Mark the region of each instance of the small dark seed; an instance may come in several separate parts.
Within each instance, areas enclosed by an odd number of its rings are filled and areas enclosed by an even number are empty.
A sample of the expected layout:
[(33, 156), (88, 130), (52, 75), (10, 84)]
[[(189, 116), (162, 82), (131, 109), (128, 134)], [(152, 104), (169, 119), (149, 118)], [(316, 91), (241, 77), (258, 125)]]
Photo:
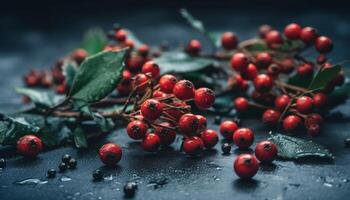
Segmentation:
[(54, 178), (56, 175), (56, 170), (54, 169), (49, 169), (47, 172), (47, 177), (50, 178)]
[(5, 168), (6, 164), (6, 162), (5, 158), (0, 158), (0, 168)]
[(129, 182), (125, 184), (124, 187), (124, 193), (125, 197), (129, 197), (129, 198), (134, 196), (135, 194), (136, 189), (137, 191), (137, 184), (134, 182)]
[(220, 116), (215, 116), (214, 121), (215, 124), (219, 125), (220, 124), (222, 119), (221, 118)]
[(77, 167), (77, 161), (73, 158), (71, 158), (68, 163), (69, 168), (74, 169)]
[(72, 157), (68, 154), (66, 154), (62, 156), (62, 162), (67, 164), (70, 160), (71, 158)]
[(65, 163), (60, 163), (58, 167), (59, 167), (60, 172), (63, 172), (67, 170), (67, 164)]
[(223, 154), (226, 155), (230, 153), (231, 149), (231, 145), (228, 143), (223, 143), (221, 147)]
[(93, 176), (93, 180), (96, 181), (101, 181), (103, 178), (103, 172), (101, 170), (97, 169), (95, 171), (94, 169), (92, 176)]
[(344, 140), (344, 144), (346, 148), (350, 148), (350, 138), (347, 138)]

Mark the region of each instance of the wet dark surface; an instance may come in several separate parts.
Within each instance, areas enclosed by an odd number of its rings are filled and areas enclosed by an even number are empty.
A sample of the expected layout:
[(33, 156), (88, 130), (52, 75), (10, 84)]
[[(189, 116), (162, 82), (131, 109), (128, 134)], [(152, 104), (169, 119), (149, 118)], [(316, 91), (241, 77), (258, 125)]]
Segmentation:
[[(332, 113), (342, 112), (342, 118), (330, 117), (326, 124), (322, 135), (315, 140), (326, 146), (336, 157), (335, 162), (313, 161), (296, 162), (290, 161), (276, 161), (272, 166), (263, 166), (252, 181), (240, 181), (232, 170), (233, 161), (238, 152), (234, 146), (229, 156), (223, 156), (220, 149), (222, 141), (214, 150), (204, 152), (202, 158), (190, 158), (179, 151), (181, 139), (170, 147), (156, 154), (146, 153), (141, 150), (138, 143), (130, 140), (123, 129), (114, 132), (85, 151), (79, 151), (70, 146), (42, 153), (34, 160), (26, 160), (20, 157), (12, 157), (8, 159), (6, 168), (0, 171), (0, 199), (123, 199), (123, 185), (130, 180), (139, 183), (135, 199), (345, 199), (350, 193), (350, 149), (344, 148), (343, 140), (349, 136), (350, 122), (349, 118), (350, 102), (337, 108)], [(92, 25), (101, 26), (107, 30), (115, 20), (131, 29), (144, 41), (151, 44), (157, 44), (166, 38), (174, 48), (180, 41), (186, 41), (193, 37), (203, 39), (185, 23), (177, 13), (177, 8), (154, 8), (142, 9), (137, 7), (130, 10), (116, 9), (116, 13), (91, 14), (80, 18), (67, 11), (68, 18), (75, 20), (67, 21), (55, 15), (41, 21), (39, 16), (32, 22), (30, 17), (25, 20), (22, 16), (2, 16), (0, 20), (3, 32), (1, 40), (2, 44), (0, 51), (0, 112), (12, 112), (21, 107), (21, 98), (13, 91), (13, 87), (21, 85), (21, 75), (32, 67), (46, 67), (51, 65), (55, 59), (79, 45), (82, 32)], [(210, 30), (235, 30), (243, 39), (255, 35), (257, 26), (262, 23), (269, 23), (280, 28), (292, 21), (307, 25), (311, 24), (334, 39), (335, 49), (330, 56), (334, 62), (350, 59), (349, 45), (350, 23), (348, 14), (335, 10), (303, 10), (297, 15), (286, 10), (268, 11), (259, 9), (245, 10), (221, 8), (214, 11), (209, 8), (194, 9), (193, 14), (202, 19)], [(105, 141), (112, 141), (123, 146), (123, 157), (117, 168), (112, 169), (104, 168), (97, 156), (97, 149)], [(54, 179), (46, 179), (46, 171), (51, 168), (57, 169), (61, 156), (67, 152), (79, 161), (77, 169), (58, 174)], [(242, 120), (242, 126), (253, 128), (257, 141), (268, 138), (267, 131), (259, 120)], [(105, 172), (105, 180), (100, 182), (92, 182), (92, 171), (99, 168)], [(209, 127), (218, 131), (218, 126), (213, 123), (214, 117), (209, 117)], [(18, 180), (35, 179), (36, 184), (24, 183), (18, 185)]]

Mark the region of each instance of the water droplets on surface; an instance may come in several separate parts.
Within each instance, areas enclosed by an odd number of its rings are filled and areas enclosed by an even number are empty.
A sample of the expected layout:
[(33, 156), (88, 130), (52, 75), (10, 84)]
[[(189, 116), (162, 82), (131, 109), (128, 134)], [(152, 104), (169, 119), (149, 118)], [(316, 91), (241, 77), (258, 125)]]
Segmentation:
[(107, 181), (112, 181), (113, 179), (113, 175), (109, 175), (109, 176), (104, 177), (104, 180)]
[(67, 176), (63, 176), (59, 179), (62, 183), (63, 182), (71, 181), (73, 179)]
[(19, 181), (16, 181), (15, 184), (20, 185), (40, 185), (48, 183), (48, 181), (43, 181), (39, 179), (35, 179), (31, 178), (32, 179), (27, 179)]

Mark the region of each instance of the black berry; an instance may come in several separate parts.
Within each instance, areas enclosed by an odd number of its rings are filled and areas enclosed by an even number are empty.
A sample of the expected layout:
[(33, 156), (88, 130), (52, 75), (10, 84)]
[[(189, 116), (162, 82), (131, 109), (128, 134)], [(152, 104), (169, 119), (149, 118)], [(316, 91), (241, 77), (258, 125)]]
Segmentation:
[(71, 159), (71, 156), (68, 154), (66, 154), (62, 156), (62, 162), (67, 164)]
[(67, 170), (67, 164), (62, 162), (63, 163), (60, 163), (58, 167), (59, 167), (60, 172), (63, 172)]
[(226, 155), (230, 153), (231, 149), (231, 145), (228, 143), (223, 143), (221, 147), (223, 154)]
[(0, 168), (5, 168), (6, 164), (6, 162), (5, 158), (0, 158)]
[(73, 158), (71, 158), (68, 163), (68, 167), (71, 169), (75, 169), (77, 165), (77, 161)]
[(350, 148), (350, 138), (347, 138), (344, 140), (344, 144), (346, 148)]
[(50, 178), (54, 178), (56, 175), (56, 170), (54, 169), (49, 169), (47, 172), (47, 177)]
[(96, 181), (101, 181), (103, 177), (103, 172), (101, 170), (97, 169), (95, 171), (94, 169), (92, 176), (93, 176), (93, 180)]
[(125, 184), (124, 187), (124, 193), (125, 197), (133, 197), (135, 194), (135, 192), (137, 188), (137, 184), (134, 182), (129, 182)]

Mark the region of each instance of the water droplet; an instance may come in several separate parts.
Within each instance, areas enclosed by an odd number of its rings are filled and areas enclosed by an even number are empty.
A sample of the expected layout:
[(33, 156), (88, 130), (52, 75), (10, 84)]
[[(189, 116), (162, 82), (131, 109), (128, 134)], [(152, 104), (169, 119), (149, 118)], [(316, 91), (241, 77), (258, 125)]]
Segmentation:
[(65, 182), (73, 180), (69, 177), (67, 176), (62, 176), (59, 180), (62, 182)]
[(39, 179), (27, 179), (20, 181), (16, 181), (15, 184), (22, 185), (40, 185), (45, 184), (49, 181), (43, 181)]
[(333, 185), (329, 183), (324, 183), (323, 185), (327, 187), (333, 187)]
[(113, 180), (113, 176), (111, 175), (109, 176), (104, 177), (104, 180), (107, 181), (112, 181)]

